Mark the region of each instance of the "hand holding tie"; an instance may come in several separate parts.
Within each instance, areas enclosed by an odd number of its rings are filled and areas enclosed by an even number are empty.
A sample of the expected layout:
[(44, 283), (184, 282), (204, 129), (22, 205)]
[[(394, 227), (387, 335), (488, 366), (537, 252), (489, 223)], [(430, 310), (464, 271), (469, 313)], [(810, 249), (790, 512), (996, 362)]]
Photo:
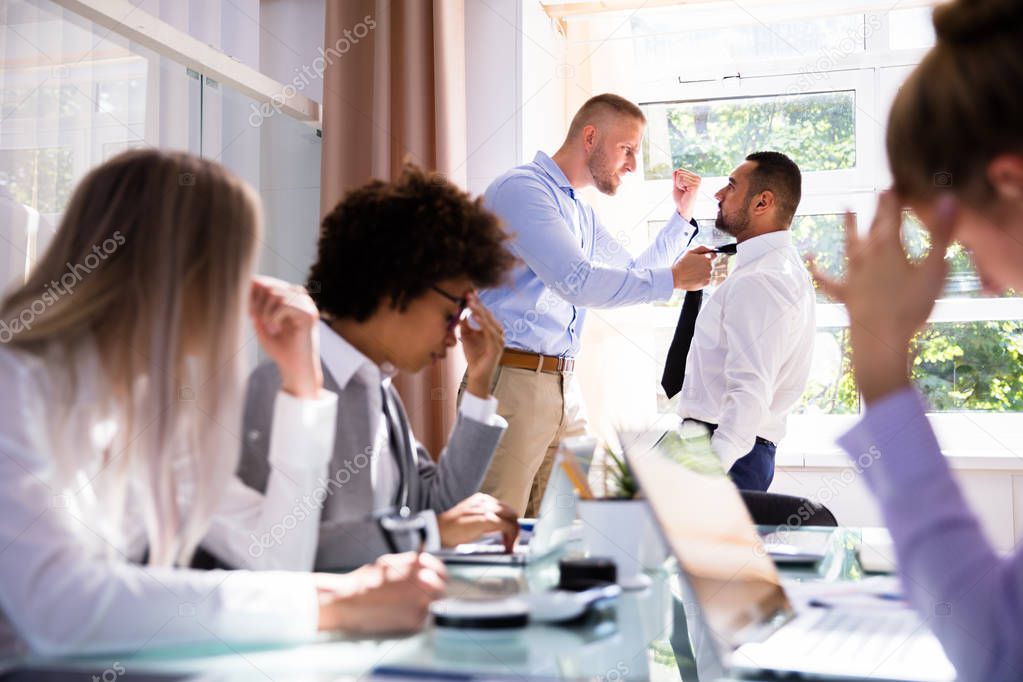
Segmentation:
[[(703, 291), (700, 287), (686, 292), (674, 335), (665, 362), (661, 383), (669, 400), (681, 391), (683, 383), (688, 352), (695, 333), (695, 324), (702, 303)], [(732, 243), (713, 249), (708, 249), (704, 253), (736, 254), (737, 245)]]
[(685, 253), (672, 267), (675, 288), (689, 291), (702, 289), (709, 283), (715, 254), (714, 250), (704, 246), (699, 246)]

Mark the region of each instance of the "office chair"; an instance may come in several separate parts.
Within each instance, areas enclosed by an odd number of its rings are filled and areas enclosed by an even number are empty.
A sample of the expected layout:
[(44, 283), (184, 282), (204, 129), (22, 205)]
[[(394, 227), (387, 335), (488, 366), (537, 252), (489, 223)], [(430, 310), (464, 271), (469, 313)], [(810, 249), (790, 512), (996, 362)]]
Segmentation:
[(740, 490), (741, 495), (755, 524), (769, 526), (815, 526), (838, 527), (838, 521), (829, 509), (806, 498), (767, 492)]

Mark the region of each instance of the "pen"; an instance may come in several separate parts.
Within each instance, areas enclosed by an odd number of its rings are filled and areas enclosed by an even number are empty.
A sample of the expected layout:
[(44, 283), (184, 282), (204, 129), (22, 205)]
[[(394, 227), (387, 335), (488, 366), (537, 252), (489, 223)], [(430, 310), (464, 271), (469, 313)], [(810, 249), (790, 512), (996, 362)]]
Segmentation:
[(572, 485), (581, 499), (586, 500), (591, 500), (594, 496), (573, 454), (568, 452), (562, 454), (560, 462)]

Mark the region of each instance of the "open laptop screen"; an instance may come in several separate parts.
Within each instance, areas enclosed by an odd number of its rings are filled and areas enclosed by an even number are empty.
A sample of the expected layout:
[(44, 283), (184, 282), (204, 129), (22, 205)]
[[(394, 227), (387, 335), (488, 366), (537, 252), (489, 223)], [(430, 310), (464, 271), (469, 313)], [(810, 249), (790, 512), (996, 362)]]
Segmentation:
[(710, 445), (709, 435), (703, 427), (685, 424), (680, 431), (650, 432), (622, 437), (626, 458), (662, 530), (665, 539), (686, 576), (698, 602), (703, 618), (715, 638), (732, 647), (738, 646), (778, 616), (792, 613), (774, 564), (767, 554), (737, 489), (724, 472)]

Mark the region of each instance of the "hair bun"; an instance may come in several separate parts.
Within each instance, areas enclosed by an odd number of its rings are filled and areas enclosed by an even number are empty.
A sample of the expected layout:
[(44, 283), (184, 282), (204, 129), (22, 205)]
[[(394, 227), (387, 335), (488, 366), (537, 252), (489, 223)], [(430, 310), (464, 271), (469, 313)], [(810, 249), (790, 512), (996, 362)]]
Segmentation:
[(938, 41), (947, 44), (966, 44), (976, 42), (1004, 32), (1020, 31), (1023, 26), (1023, 3), (1019, 0), (957, 0), (934, 7), (933, 21)]

